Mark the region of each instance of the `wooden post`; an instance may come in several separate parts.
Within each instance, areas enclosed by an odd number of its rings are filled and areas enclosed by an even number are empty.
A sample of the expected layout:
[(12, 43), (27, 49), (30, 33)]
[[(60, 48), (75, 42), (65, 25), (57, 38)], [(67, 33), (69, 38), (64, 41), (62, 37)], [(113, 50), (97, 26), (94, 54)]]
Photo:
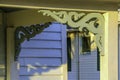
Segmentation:
[(118, 12), (116, 11), (109, 11), (111, 12), (107, 12), (104, 14), (105, 20), (105, 32), (104, 36), (105, 42), (104, 48), (105, 47), (104, 51), (105, 55), (103, 56), (101, 56), (101, 64), (100, 68), (101, 66), (100, 73), (100, 80), (118, 80)]
[(7, 31), (7, 80), (20, 80), (18, 78), (18, 74), (17, 65), (18, 63), (14, 61), (14, 49), (15, 51), (14, 46), (14, 28), (8, 28)]

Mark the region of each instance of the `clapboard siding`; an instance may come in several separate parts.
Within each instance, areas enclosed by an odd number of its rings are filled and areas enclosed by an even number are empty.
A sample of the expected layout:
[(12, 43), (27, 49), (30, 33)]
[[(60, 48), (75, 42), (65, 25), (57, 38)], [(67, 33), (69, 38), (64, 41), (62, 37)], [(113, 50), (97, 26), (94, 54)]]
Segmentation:
[(63, 77), (59, 76), (42, 76), (38, 75), (40, 76), (22, 76), (21, 75), (20, 80), (63, 80)]
[[(49, 28), (44, 29), (43, 33), (44, 31), (57, 32), (61, 32), (62, 28), (60, 27), (63, 25), (56, 22), (53, 23), (53, 24), (49, 26)], [(65, 27), (65, 26), (64, 25), (64, 27)]]
[[(23, 49), (22, 48), (21, 53), (19, 56), (20, 57), (61, 57), (61, 49)], [(29, 50), (29, 52), (27, 51)], [(49, 54), (51, 55), (48, 55)]]
[(85, 67), (81, 67), (80, 70), (81, 74), (85, 73), (89, 73), (87, 74), (92, 73), (96, 73), (94, 74), (98, 73), (100, 73), (96, 71), (96, 67), (88, 68), (88, 66)]
[(100, 80), (100, 73), (101, 72), (97, 71), (97, 51), (95, 51), (97, 50), (93, 51), (89, 54), (83, 55), (81, 54), (79, 57), (79, 64), (80, 68), (79, 66), (80, 73), (79, 77), (80, 75), (80, 80)]
[(37, 58), (20, 58), (20, 62), (21, 66), (25, 66), (29, 65), (36, 66), (58, 66), (62, 65), (61, 60), (61, 58), (41, 58), (35, 57)]
[[(47, 41), (43, 40), (45, 41), (37, 40), (33, 40), (29, 41), (25, 41), (21, 44), (22, 48), (61, 48), (61, 41)], [(51, 37), (52, 37), (52, 36), (51, 35)], [(33, 46), (33, 44), (34, 44), (34, 45)]]
[(70, 75), (68, 74), (69, 79), (67, 80), (78, 80), (78, 76), (75, 74), (77, 73)]
[[(65, 52), (62, 47), (64, 45), (61, 43), (66, 43), (66, 37), (62, 35), (64, 31), (64, 33), (65, 33), (66, 29), (65, 27), (64, 25), (56, 23), (51, 24), (48, 28), (44, 29), (44, 31), (42, 33), (38, 34), (34, 37), (29, 40), (31, 41), (24, 41), (21, 45), (22, 48), (19, 57), (19, 61), (20, 65), (19, 76), (20, 76), (19, 80), (50, 80), (63, 80), (64, 75), (64, 71), (65, 71), (62, 65), (67, 64), (63, 61), (65, 53)], [(64, 28), (62, 28), (63, 26)], [(63, 35), (67, 35), (65, 34)]]
[[(44, 40), (61, 40), (61, 32), (44, 32), (46, 31), (42, 32), (39, 36), (39, 34), (37, 35), (33, 38), (30, 39)], [(55, 36), (53, 37), (50, 36)], [(49, 34), (49, 35), (48, 36), (48, 34)]]
[[(46, 66), (38, 67), (32, 66), (29, 66), (25, 67), (21, 67), (20, 69), (20, 73), (19, 71), (20, 75), (62, 75), (63, 71), (61, 70), (64, 68), (61, 67), (57, 68), (59, 67), (54, 67)], [(32, 74), (36, 72), (38, 74)], [(49, 71), (48, 72), (48, 70), (49, 70)]]

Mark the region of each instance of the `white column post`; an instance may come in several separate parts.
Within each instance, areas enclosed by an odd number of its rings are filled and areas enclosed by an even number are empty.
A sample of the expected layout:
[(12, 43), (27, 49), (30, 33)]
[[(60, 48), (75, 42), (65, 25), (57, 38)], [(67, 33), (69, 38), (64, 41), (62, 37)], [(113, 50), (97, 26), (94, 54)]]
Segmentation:
[(111, 11), (109, 12), (108, 12), (104, 14), (105, 20), (105, 32), (104, 36), (105, 42), (104, 48), (105, 46), (104, 51), (105, 55), (103, 56), (101, 56), (101, 65), (100, 76), (100, 80), (118, 80), (118, 12), (116, 11)]
[(18, 77), (19, 77), (18, 74), (17, 66), (17, 62), (14, 61), (14, 51), (15, 53), (14, 49), (15, 51), (14, 46), (14, 34), (15, 28), (7, 28), (7, 80), (19, 80)]

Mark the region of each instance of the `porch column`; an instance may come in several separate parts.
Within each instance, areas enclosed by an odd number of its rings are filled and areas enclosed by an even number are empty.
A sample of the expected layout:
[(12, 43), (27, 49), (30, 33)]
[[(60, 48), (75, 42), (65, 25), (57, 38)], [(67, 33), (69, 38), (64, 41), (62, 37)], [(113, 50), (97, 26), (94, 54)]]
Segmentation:
[(105, 47), (104, 51), (105, 55), (103, 56), (101, 56), (101, 67), (100, 65), (101, 69), (100, 76), (100, 80), (118, 80), (118, 12), (116, 11), (111, 11), (109, 12), (108, 12), (104, 14), (105, 20), (105, 36), (104, 34), (105, 43), (104, 47)]

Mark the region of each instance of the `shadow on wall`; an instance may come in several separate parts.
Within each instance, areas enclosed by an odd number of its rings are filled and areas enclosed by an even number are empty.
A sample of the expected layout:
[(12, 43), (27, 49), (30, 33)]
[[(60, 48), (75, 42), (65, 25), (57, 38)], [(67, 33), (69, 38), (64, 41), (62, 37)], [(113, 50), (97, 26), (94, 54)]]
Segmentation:
[[(97, 56), (96, 51), (91, 52), (90, 54), (79, 56), (79, 54), (76, 54), (76, 49), (74, 46), (79, 44), (76, 44), (76, 37), (74, 34), (71, 42), (74, 44), (71, 44), (72, 50), (71, 55), (72, 53), (72, 71), (68, 73), (67, 72), (67, 68), (65, 67), (67, 63), (67, 59), (66, 44), (66, 30), (65, 25), (58, 23), (54, 23), (47, 28), (41, 33), (30, 39), (30, 41), (25, 40), (21, 45), (21, 51), (18, 60), (20, 64), (19, 73), (19, 80), (64, 80), (65, 73), (66, 74), (68, 74), (68, 78), (71, 78), (72, 80), (76, 80), (78, 79), (76, 76), (78, 76), (78, 71), (81, 80), (87, 80), (91, 79), (92, 80), (99, 80), (99, 73), (97, 70)], [(78, 59), (78, 55), (79, 57), (81, 59)], [(81, 71), (79, 72), (78, 70), (80, 69)], [(75, 76), (76, 78), (73, 78)], [(80, 64), (77, 63), (79, 62)], [(72, 75), (72, 78), (71, 77)]]
[[(65, 51), (66, 45), (66, 37), (64, 33), (66, 33), (66, 26), (58, 23), (56, 23), (51, 25), (47, 28), (41, 33), (30, 39), (30, 41), (25, 40), (21, 45), (21, 50), (18, 61), (19, 61), (20, 65), (19, 72), (19, 80), (51, 80), (63, 80), (63, 74), (68, 70), (65, 70), (63, 66), (66, 65), (66, 49)], [(64, 35), (62, 35), (63, 33)]]

